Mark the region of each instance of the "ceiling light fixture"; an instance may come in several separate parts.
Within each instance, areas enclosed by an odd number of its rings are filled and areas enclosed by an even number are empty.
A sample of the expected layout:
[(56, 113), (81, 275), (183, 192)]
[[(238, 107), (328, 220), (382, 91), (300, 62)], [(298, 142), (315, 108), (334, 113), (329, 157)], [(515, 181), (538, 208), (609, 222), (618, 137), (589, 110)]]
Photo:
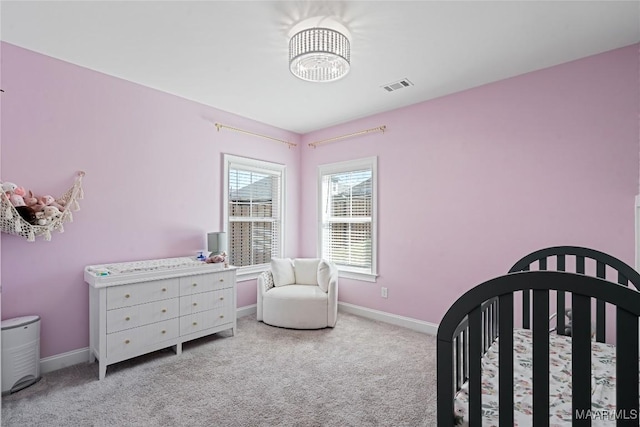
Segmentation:
[(331, 28), (327, 25), (315, 26), (297, 31), (291, 38), (289, 42), (289, 67), (292, 74), (303, 80), (313, 82), (329, 82), (338, 80), (344, 77), (350, 70), (350, 41), (345, 31), (341, 31)]

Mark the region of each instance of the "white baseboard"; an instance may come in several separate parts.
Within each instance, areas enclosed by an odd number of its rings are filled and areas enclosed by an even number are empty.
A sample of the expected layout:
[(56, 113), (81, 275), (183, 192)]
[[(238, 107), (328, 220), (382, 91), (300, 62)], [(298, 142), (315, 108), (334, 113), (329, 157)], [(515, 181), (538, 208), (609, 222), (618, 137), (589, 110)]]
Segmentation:
[(257, 312), (257, 304), (253, 304), (251, 305), (250, 305), (238, 308), (236, 311), (237, 318), (244, 317), (253, 314)]
[[(338, 302), (338, 306), (340, 311), (357, 315), (367, 318), (403, 327), (423, 333), (436, 335), (437, 331), (438, 325), (432, 323), (380, 311), (342, 302)], [(41, 359), (40, 364), (41, 375), (50, 372), (80, 363), (87, 363), (89, 359), (89, 348), (87, 347), (48, 357)], [(256, 304), (246, 306), (236, 309), (237, 318), (247, 316), (255, 313), (257, 309)]]
[(43, 374), (77, 364), (82, 363), (87, 363), (89, 360), (89, 348), (87, 347), (48, 357), (40, 359), (40, 372)]
[(423, 333), (429, 334), (435, 336), (437, 333), (438, 325), (436, 324), (398, 315), (359, 306), (342, 302), (338, 302), (339, 311), (354, 314), (363, 317), (403, 327)]
[[(85, 348), (79, 349), (40, 359), (40, 370), (41, 374), (47, 373), (70, 366), (81, 363), (88, 363), (89, 359), (89, 347)], [(238, 318), (250, 315), (257, 311), (256, 303), (252, 305), (246, 306), (237, 309), (236, 314)]]

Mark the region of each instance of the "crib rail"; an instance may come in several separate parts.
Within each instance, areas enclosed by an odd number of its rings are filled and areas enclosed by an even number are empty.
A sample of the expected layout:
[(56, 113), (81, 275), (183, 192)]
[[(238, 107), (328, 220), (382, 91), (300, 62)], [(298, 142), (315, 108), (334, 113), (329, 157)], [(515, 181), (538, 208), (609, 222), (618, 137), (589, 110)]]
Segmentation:
[[(455, 389), (457, 392), (468, 379), (469, 371), (469, 361), (468, 357), (469, 339), (469, 316), (466, 316), (459, 324), (454, 333), (453, 345), (454, 349), (454, 365)], [(481, 337), (481, 344), (484, 354), (495, 340), (498, 335), (498, 298), (493, 298), (482, 303), (480, 307)]]
[[(438, 427), (454, 426), (454, 399), (462, 378), (469, 382), (469, 426), (482, 426), (481, 360), (487, 349), (485, 338), (490, 339), (495, 327), (500, 336), (499, 359), (499, 426), (513, 426), (513, 364), (514, 292), (532, 292), (533, 374), (533, 426), (549, 426), (549, 313), (550, 291), (570, 293), (573, 312), (572, 345), (572, 385), (573, 426), (590, 425), (591, 419), (578, 417), (591, 409), (591, 298), (616, 306), (617, 335), (616, 360), (616, 410), (623, 414), (637, 414), (639, 398), (638, 383), (640, 293), (624, 285), (585, 275), (559, 271), (521, 271), (490, 280), (470, 290), (454, 303), (441, 321), (437, 334), (438, 410)], [(634, 419), (618, 419), (618, 425), (638, 425), (638, 416)]]
[[(567, 271), (579, 274), (587, 274), (587, 267), (588, 263), (595, 265), (595, 274), (588, 274), (596, 277), (640, 290), (640, 274), (627, 264), (609, 254), (588, 248), (572, 246), (558, 246), (538, 250), (522, 258), (514, 264), (509, 273), (521, 271), (530, 271), (536, 268), (541, 271), (547, 271), (550, 263), (555, 259), (555, 271)], [(596, 300), (595, 339), (599, 342), (606, 342), (606, 327), (607, 319), (604, 300)], [(557, 292), (556, 296), (557, 320), (557, 334), (566, 335), (565, 331), (567, 327), (564, 314), (567, 309), (567, 295), (563, 292)], [(529, 291), (524, 291), (522, 297), (522, 326), (526, 329), (531, 329), (531, 296)]]

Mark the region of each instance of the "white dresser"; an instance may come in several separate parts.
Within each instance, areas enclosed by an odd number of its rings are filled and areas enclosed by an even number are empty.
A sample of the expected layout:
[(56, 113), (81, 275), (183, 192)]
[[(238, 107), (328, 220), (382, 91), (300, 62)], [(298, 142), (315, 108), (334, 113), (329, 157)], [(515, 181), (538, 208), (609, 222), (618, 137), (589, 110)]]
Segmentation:
[(85, 267), (84, 279), (90, 286), (90, 362), (99, 361), (99, 378), (104, 379), (108, 365), (168, 347), (173, 347), (177, 355), (181, 354), (184, 342), (229, 329), (235, 334), (236, 324), (236, 273), (234, 267), (221, 269), (219, 265), (204, 263), (191, 258), (171, 258), (165, 259), (112, 264)]

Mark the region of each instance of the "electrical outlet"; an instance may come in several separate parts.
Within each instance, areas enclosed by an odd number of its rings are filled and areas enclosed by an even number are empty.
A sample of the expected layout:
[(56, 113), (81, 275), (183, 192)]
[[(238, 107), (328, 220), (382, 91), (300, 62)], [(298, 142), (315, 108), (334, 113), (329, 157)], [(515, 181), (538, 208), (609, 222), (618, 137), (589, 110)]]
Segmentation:
[(388, 291), (386, 287), (381, 287), (381, 297), (383, 298), (387, 298), (388, 296)]

